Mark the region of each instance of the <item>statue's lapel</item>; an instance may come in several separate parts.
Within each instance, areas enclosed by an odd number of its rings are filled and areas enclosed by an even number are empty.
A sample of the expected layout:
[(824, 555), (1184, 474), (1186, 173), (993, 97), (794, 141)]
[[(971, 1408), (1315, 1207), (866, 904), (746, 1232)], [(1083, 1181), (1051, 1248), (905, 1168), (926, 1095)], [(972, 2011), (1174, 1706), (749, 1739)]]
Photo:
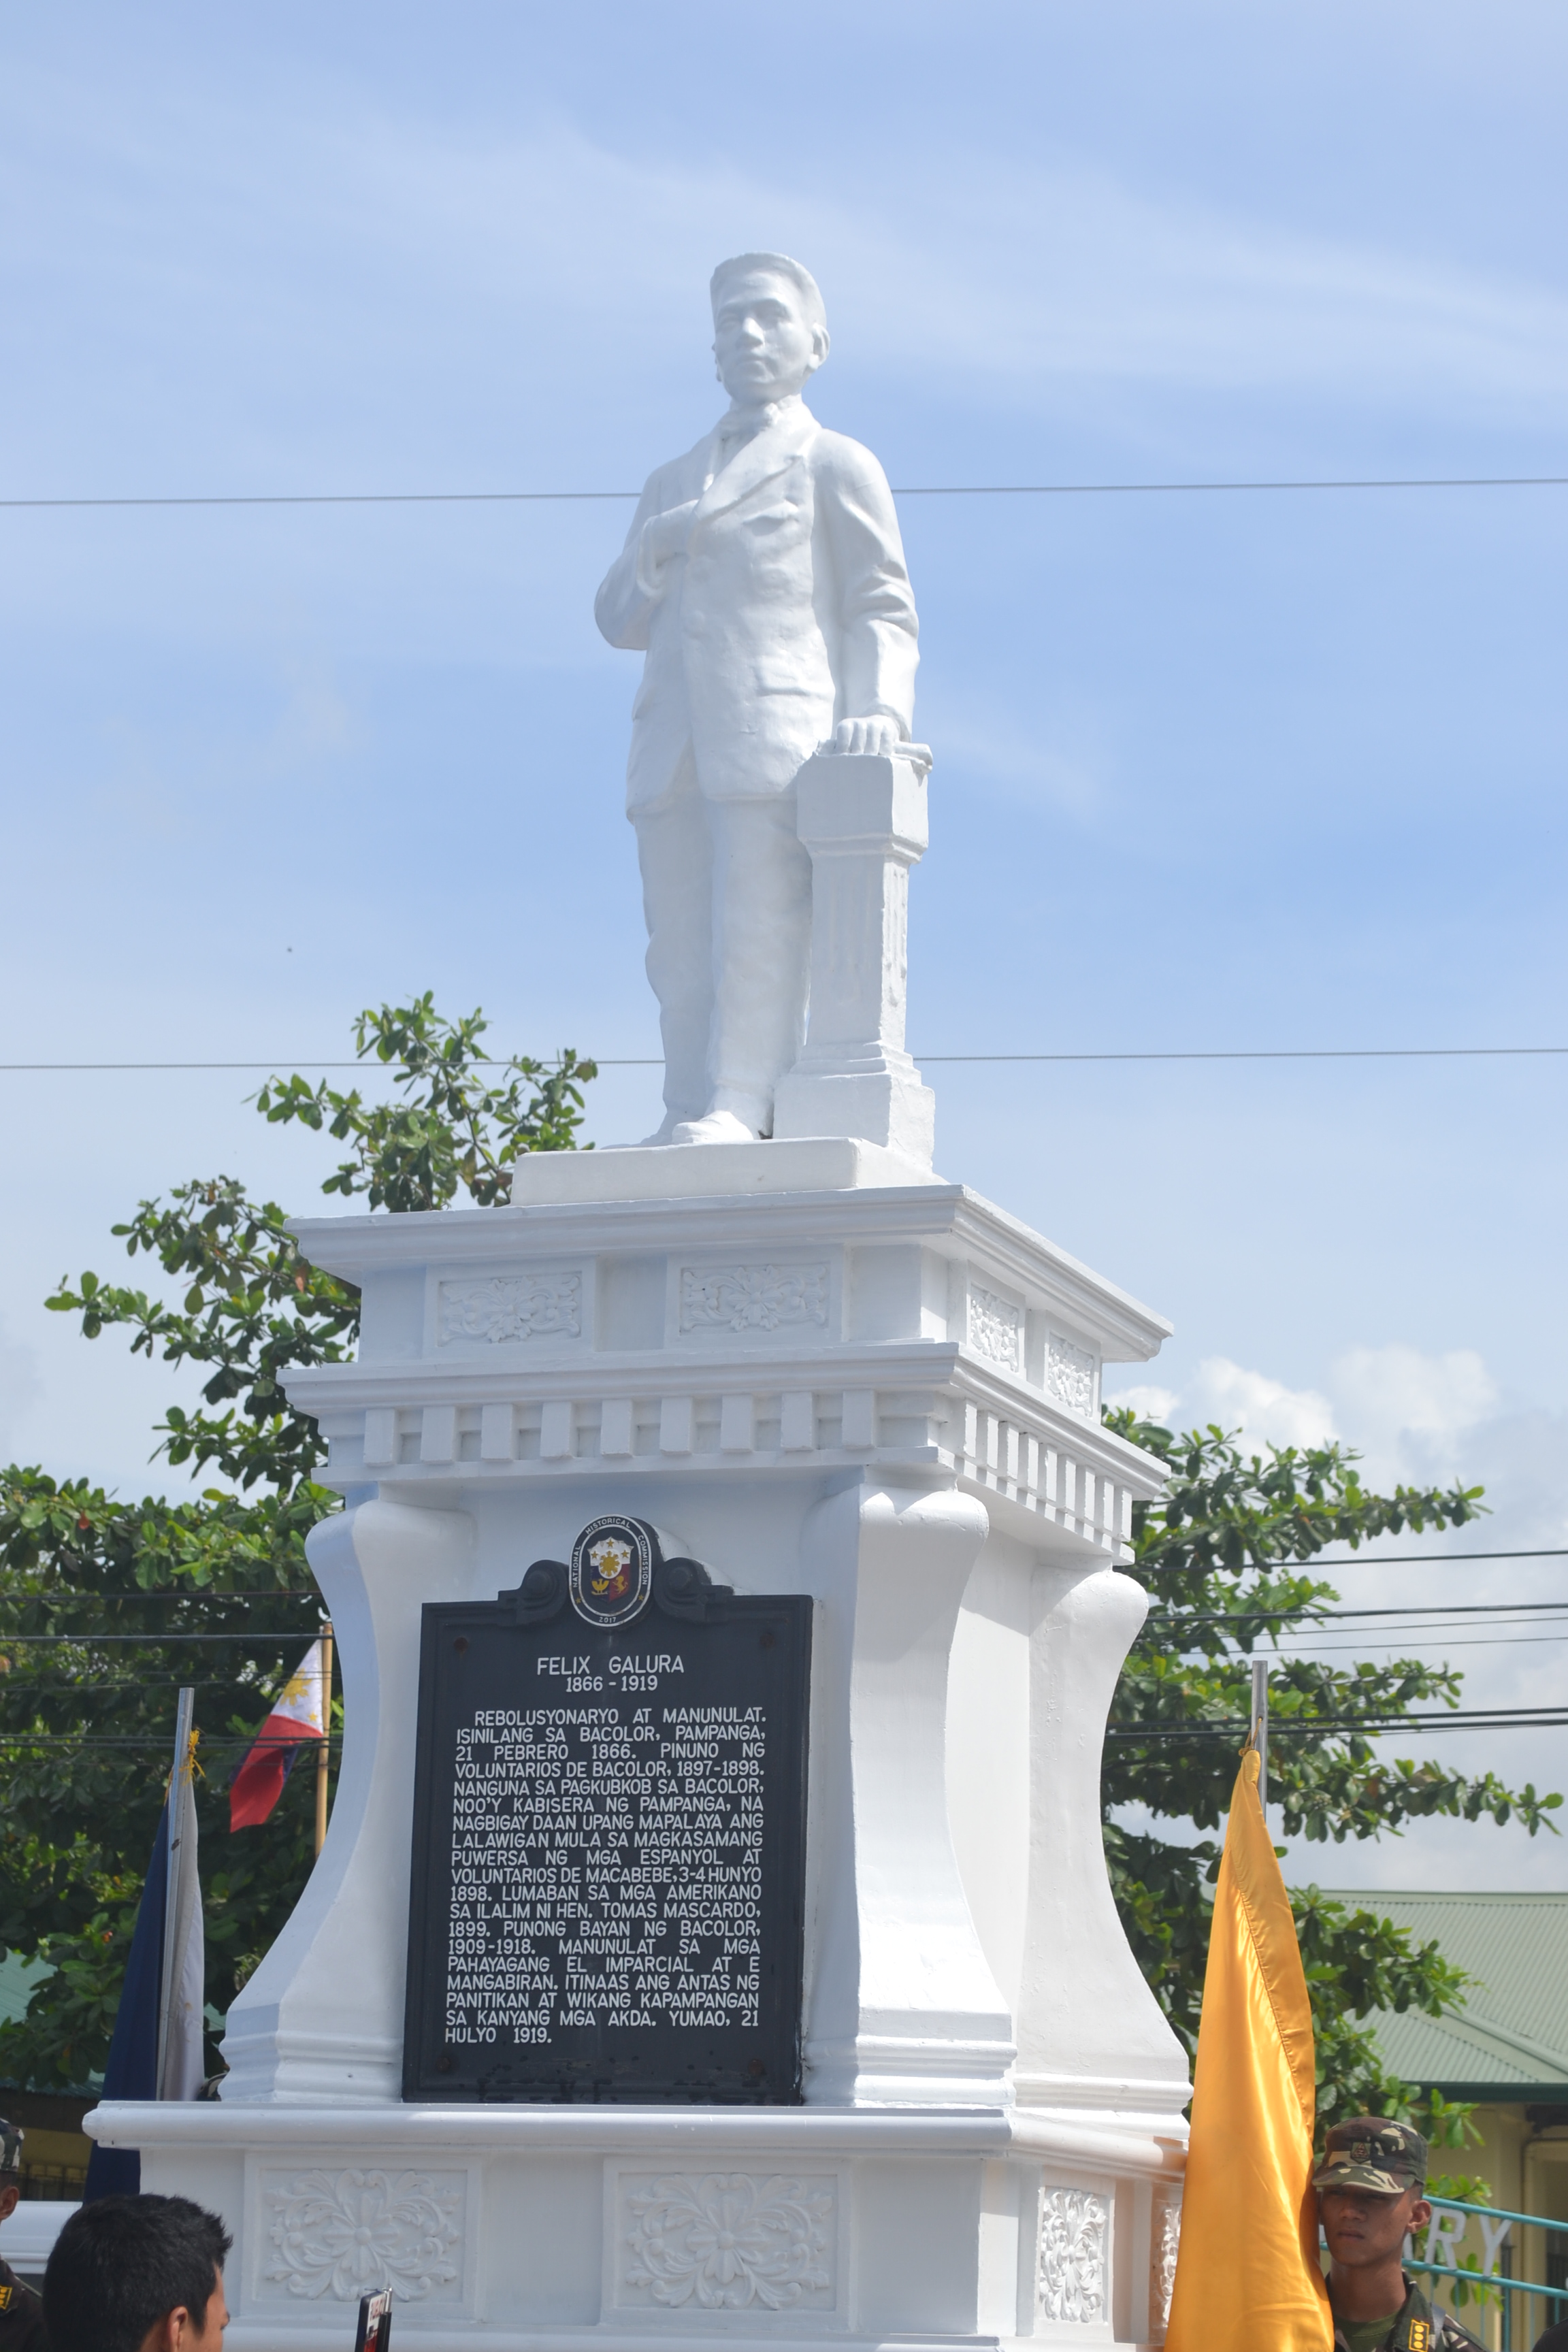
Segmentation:
[(784, 469), (817, 433), (817, 422), (802, 402), (789, 408), (782, 418), (755, 436), (710, 483), (702, 493), (693, 522), (693, 529), (740, 501), (766, 481)]

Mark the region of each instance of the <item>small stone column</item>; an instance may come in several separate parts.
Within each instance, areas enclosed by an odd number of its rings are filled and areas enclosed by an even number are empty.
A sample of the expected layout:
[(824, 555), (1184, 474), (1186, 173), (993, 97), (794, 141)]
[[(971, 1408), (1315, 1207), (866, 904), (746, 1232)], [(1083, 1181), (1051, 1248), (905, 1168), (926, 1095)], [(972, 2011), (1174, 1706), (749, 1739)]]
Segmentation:
[(332, 1614), (343, 1674), (346, 1741), (326, 1843), (295, 1909), (229, 2011), (224, 2039), (224, 2104), (320, 2105), (331, 2109), (401, 2101), (405, 1987), (422, 1603), (469, 1597), (473, 1590), (476, 1526), (470, 1514), (376, 1498), (320, 1522), (308, 1538), (308, 1557)]
[(1147, 1612), (1147, 1594), (1136, 1580), (1108, 1567), (1089, 1570), (1040, 1559), (1033, 1570), (1030, 1653), (1031, 1821), (1025, 1955), (1017, 2017), (1016, 2099), (1019, 2106), (1068, 2116), (1099, 2109), (1139, 2128), (1169, 2129), (1190, 2094), (1187, 2058), (1135, 1960), (1118, 1916), (1107, 1873), (1100, 1818), (1100, 1775), (1104, 1729), (1122, 1664)]
[(955, 1491), (900, 1490), (866, 1479), (822, 1500), (807, 1520), (802, 1547), (821, 1583), (816, 1643), (808, 1915), (817, 1923), (809, 1948), (805, 2031), (806, 2104), (828, 2106), (1003, 2106), (1016, 2053), (1011, 2016), (980, 1945), (953, 1851), (948, 1811), (947, 1751), (951, 1657), (963, 1597), (990, 1528), (984, 1505)]
[(848, 1136), (889, 1148), (924, 1168), (931, 1161), (935, 1101), (906, 1051), (908, 871), (927, 846), (926, 760), (910, 748), (897, 756), (819, 753), (802, 766), (797, 782), (797, 829), (813, 860), (813, 918), (809, 1030), (802, 1057), (778, 1086), (775, 1106), (774, 1137)]

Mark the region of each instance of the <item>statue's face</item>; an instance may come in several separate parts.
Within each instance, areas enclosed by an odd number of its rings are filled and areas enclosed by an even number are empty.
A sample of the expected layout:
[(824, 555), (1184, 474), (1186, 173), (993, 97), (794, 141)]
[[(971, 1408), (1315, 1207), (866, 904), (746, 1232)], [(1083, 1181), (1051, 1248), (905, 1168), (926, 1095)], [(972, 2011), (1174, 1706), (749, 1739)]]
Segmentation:
[(719, 377), (733, 402), (744, 407), (776, 401), (798, 393), (827, 354), (827, 331), (806, 320), (796, 289), (786, 279), (764, 272), (734, 280), (727, 289), (715, 314), (714, 352)]

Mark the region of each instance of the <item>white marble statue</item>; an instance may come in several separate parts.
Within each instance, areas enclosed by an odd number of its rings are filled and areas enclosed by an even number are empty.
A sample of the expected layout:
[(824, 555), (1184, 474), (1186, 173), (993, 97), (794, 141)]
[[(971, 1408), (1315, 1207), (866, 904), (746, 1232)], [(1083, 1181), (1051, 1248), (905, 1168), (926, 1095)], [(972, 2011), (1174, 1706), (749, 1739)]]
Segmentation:
[(910, 737), (918, 626), (891, 493), (878, 460), (859, 444), (818, 425), (801, 394), (830, 349), (821, 295), (809, 272), (786, 256), (761, 253), (722, 262), (711, 278), (717, 372), (732, 404), (713, 430), (648, 478), (622, 552), (597, 593), (595, 618), (611, 645), (646, 652), (628, 766), (628, 814), (637, 829), (649, 944), (646, 966), (660, 1006), (666, 1067), (664, 1122), (651, 1143), (744, 1141), (773, 1133), (775, 1087), (798, 1057), (805, 1030), (813, 866), (796, 834), (795, 778), (817, 750), (888, 754)]

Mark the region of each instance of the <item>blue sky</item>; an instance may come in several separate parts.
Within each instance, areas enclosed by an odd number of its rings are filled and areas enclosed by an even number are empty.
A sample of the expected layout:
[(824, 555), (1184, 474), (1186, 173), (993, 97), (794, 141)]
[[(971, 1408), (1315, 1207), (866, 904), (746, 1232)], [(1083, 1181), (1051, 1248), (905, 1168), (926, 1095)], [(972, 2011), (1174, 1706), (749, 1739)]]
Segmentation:
[[(1561, 114), (1568, 24), (1552, 5), (1058, 4), (537, 8), (112, 6), (0, 12), (0, 496), (635, 487), (716, 415), (704, 289), (714, 260), (756, 244), (795, 251), (821, 278), (836, 342), (813, 404), (879, 451), (895, 484), (1568, 473), (1568, 272)], [(1564, 489), (904, 501), (923, 641), (918, 731), (935, 747), (931, 850), (913, 886), (911, 1043), (932, 1053), (1563, 1043)], [(650, 1054), (656, 1038), (620, 780), (636, 664), (598, 641), (590, 609), (626, 509), (595, 505), (0, 514), (0, 789), (4, 792), (5, 1059), (303, 1059), (342, 1052), (358, 1006), (428, 985), (453, 1009), (483, 1003), (505, 1047)], [(1268, 1435), (1344, 1435), (1381, 1475), (1487, 1480), (1499, 1545), (1568, 1541), (1562, 1190), (1568, 1064), (1546, 1061), (941, 1067), (938, 1160), (1171, 1315), (1178, 1337), (1137, 1383)], [(141, 1195), (222, 1166), (306, 1208), (324, 1156), (255, 1120), (240, 1077), (1, 1076), (0, 1451), (137, 1487), (165, 1379), (40, 1311), (61, 1270), (114, 1265), (106, 1227)], [(1568, 1885), (1568, 1847), (1439, 1829), (1321, 1874)], [(1553, 1699), (1567, 1644), (1467, 1653), (1477, 1696)], [(1437, 1570), (1412, 1591), (1459, 1600), (1563, 1590), (1552, 1564)], [(597, 1087), (593, 1131), (620, 1141), (654, 1123), (655, 1074), (626, 1071)], [(1560, 1735), (1508, 1734), (1489, 1760), (1561, 1784)]]

